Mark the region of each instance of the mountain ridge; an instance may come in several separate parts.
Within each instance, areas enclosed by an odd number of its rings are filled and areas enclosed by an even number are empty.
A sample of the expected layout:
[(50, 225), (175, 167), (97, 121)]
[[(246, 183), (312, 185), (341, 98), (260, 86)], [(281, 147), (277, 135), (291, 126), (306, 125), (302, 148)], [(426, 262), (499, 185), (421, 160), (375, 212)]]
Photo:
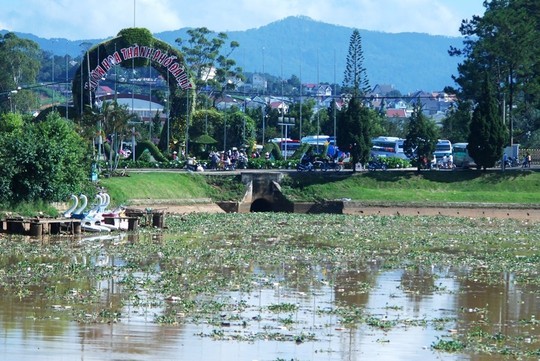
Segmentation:
[[(262, 26), (242, 31), (225, 31), (230, 41), (236, 41), (241, 45), (231, 56), (245, 72), (256, 73), (264, 73), (288, 79), (294, 74), (305, 83), (342, 83), (350, 37), (354, 28), (330, 24), (315, 20), (305, 16), (291, 16)], [(362, 38), (364, 64), (371, 86), (378, 84), (391, 84), (403, 93), (410, 93), (418, 90), (439, 91), (448, 85), (455, 85), (451, 77), (457, 73), (457, 66), (460, 59), (448, 55), (449, 47), (462, 47), (463, 38), (417, 33), (391, 33), (358, 29)], [(33, 40), (44, 50), (60, 55), (68, 54), (72, 56), (80, 56), (85, 43), (95, 44), (107, 39), (68, 40), (63, 38), (45, 39), (31, 34), (14, 32), (20, 37)], [(188, 39), (187, 31), (191, 28), (182, 29), (154, 33), (155, 37), (174, 46), (177, 38)]]

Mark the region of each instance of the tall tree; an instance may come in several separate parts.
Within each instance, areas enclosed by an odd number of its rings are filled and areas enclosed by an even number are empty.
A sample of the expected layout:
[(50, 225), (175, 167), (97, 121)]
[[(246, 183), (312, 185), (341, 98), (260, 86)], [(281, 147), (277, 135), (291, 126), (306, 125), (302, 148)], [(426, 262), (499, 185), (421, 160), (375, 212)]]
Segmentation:
[(422, 159), (428, 161), (432, 159), (437, 141), (437, 133), (435, 123), (424, 115), (422, 109), (422, 105), (418, 99), (413, 108), (413, 112), (409, 120), (407, 134), (404, 143), (404, 153), (417, 164), (419, 170), (423, 164)]
[(343, 92), (350, 94), (350, 99), (346, 107), (345, 111), (340, 114), (337, 132), (337, 137), (338, 147), (343, 150), (349, 150), (351, 154), (353, 165), (353, 172), (355, 172), (357, 163), (365, 164), (369, 159), (371, 148), (371, 124), (372, 118), (369, 109), (363, 105), (363, 98), (366, 93), (370, 91), (366, 70), (363, 65), (364, 59), (361, 37), (359, 31), (355, 29), (350, 38), (349, 46), (343, 83)]
[(348, 53), (346, 61), (346, 66), (344, 76), (342, 92), (345, 93), (350, 93), (354, 96), (363, 96), (371, 91), (371, 90), (367, 76), (366, 68), (364, 68), (364, 57), (362, 45), (362, 40), (359, 31), (355, 29), (350, 38)]
[[(40, 65), (40, 52), (38, 44), (30, 40), (22, 39), (11, 33), (7, 33), (0, 37), (0, 92), (7, 93), (15, 91), (20, 87), (26, 84), (34, 84)], [(10, 109), (17, 97), (13, 97), (10, 105), (8, 97), (1, 102), (4, 109)]]
[(180, 47), (185, 56), (186, 63), (195, 80), (198, 92), (208, 92), (207, 85), (217, 94), (221, 94), (228, 89), (234, 89), (238, 80), (243, 80), (244, 78), (241, 68), (235, 67), (236, 62), (230, 58), (235, 49), (239, 47), (239, 43), (235, 41), (230, 41), (228, 49), (224, 48), (228, 39), (228, 35), (222, 32), (216, 34), (212, 31), (205, 27), (188, 30), (189, 39), (185, 40), (180, 38), (176, 39), (176, 42)]
[(478, 167), (483, 169), (494, 166), (497, 160), (501, 158), (506, 131), (505, 127), (498, 109), (497, 103), (493, 93), (493, 86), (490, 82), (489, 74), (486, 74), (482, 86), (483, 92), (479, 98), (470, 123), (470, 131), (468, 141), (468, 150), (470, 155), (474, 160)]
[[(479, 85), (483, 83), (483, 74), (487, 71), (496, 85), (496, 94), (499, 99), (500, 114), (504, 105), (508, 104), (509, 143), (513, 143), (515, 106), (524, 103), (531, 102), (538, 106), (540, 99), (539, 93), (540, 87), (540, 39), (537, 35), (540, 30), (540, 4), (534, 0), (494, 0), (483, 2), (486, 9), (484, 16), (475, 16), (470, 20), (463, 20), (459, 31), (465, 36), (464, 49), (450, 48), (450, 55), (464, 57), (464, 61), (458, 66), (459, 76), (453, 78), (461, 88), (462, 96), (468, 100), (478, 99), (484, 90)], [(522, 129), (521, 121), (517, 120), (517, 134), (525, 134), (528, 129)]]

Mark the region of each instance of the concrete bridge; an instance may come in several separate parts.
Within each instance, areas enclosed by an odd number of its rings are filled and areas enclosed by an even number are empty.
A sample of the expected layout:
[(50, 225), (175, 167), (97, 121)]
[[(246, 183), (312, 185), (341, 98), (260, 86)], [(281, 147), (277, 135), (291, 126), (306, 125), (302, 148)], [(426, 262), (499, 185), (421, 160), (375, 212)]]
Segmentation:
[(278, 171), (272, 172), (248, 172), (241, 172), (241, 182), (246, 185), (246, 192), (241, 202), (227, 202), (219, 203), (220, 207), (227, 212), (247, 213), (252, 212), (279, 212), (302, 213), (322, 213), (345, 214), (398, 216), (404, 215), (413, 216), (439, 216), (508, 218), (540, 221), (540, 213), (537, 207), (533, 208), (527, 207), (514, 207), (506, 205), (445, 205), (439, 204), (430, 206), (386, 204), (386, 203), (377, 204), (366, 202), (352, 201), (348, 199), (332, 200), (321, 202), (293, 202), (287, 199), (282, 193), (280, 183), (286, 174)]
[(342, 213), (343, 209), (343, 202), (325, 202), (321, 203), (305, 202), (293, 202), (287, 199), (282, 193), (280, 183), (286, 173), (277, 171), (273, 172), (241, 172), (241, 181), (246, 187), (246, 192), (243, 198), (240, 202), (226, 202), (218, 203), (222, 209), (228, 212), (248, 213), (251, 212), (279, 212), (302, 213)]
[(276, 211), (283, 212), (294, 212), (294, 204), (288, 200), (282, 193), (280, 183), (285, 175), (280, 172), (241, 172), (241, 181), (246, 187), (246, 192), (242, 200), (238, 205), (238, 213), (261, 212), (272, 212)]

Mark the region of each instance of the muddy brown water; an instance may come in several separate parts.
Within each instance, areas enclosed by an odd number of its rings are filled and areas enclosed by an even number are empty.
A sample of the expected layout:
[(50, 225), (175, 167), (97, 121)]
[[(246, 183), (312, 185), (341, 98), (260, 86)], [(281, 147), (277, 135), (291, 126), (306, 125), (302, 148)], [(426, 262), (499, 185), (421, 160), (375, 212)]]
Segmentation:
[[(484, 324), (486, 332), (520, 338), (524, 347), (538, 347), (540, 326), (522, 322), (539, 318), (540, 302), (538, 290), (517, 286), (511, 274), (499, 275), (505, 280), (501, 286), (492, 286), (477, 280), (465, 280), (469, 270), (433, 267), (417, 270), (386, 270), (375, 260), (370, 264), (360, 266), (361, 271), (342, 273), (319, 264), (312, 265), (308, 272), (298, 266), (253, 265), (250, 270), (253, 274), (253, 288), (251, 292), (229, 291), (218, 294), (215, 301), (243, 306), (219, 313), (217, 323), (204, 320), (195, 321), (188, 319), (175, 325), (161, 325), (155, 322), (156, 316), (164, 314), (169, 303), (153, 306), (140, 307), (130, 302), (121, 305), (122, 318), (116, 323), (79, 323), (64, 317), (69, 311), (65, 305), (52, 303), (45, 298), (33, 299), (5, 293), (0, 294), (0, 360), (34, 361), (39, 360), (218, 360), (227, 361), (252, 360), (374, 360), (382, 361), (405, 360), (469, 360), (473, 361), (506, 360), (505, 356), (439, 352), (430, 347), (440, 340), (448, 340), (458, 330), (462, 333)], [(116, 303), (124, 291), (114, 278), (96, 281), (103, 304)], [(371, 321), (354, 326), (344, 325), (336, 310), (358, 310)], [(105, 253), (102, 258), (88, 261), (105, 266), (121, 265), (124, 260), (108, 258)], [(270, 311), (269, 305), (294, 305), (292, 310)], [(380, 325), (389, 321), (393, 326), (386, 328)], [(45, 294), (46, 285), (35, 294)], [(522, 360), (537, 360), (537, 356)]]

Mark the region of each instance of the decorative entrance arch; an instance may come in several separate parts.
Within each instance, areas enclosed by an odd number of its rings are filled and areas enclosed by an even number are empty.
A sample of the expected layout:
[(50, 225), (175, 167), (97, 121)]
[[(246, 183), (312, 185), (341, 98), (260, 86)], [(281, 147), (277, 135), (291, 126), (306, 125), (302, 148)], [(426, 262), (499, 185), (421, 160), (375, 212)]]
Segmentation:
[(168, 83), (170, 94), (170, 120), (177, 129), (181, 128), (178, 123), (180, 118), (187, 119), (181, 115), (186, 114), (189, 106), (194, 107), (195, 91), (189, 91), (194, 88), (194, 84), (191, 80), (182, 54), (167, 43), (155, 38), (147, 28), (128, 28), (120, 31), (116, 37), (101, 43), (89, 49), (86, 53), (73, 79), (72, 88), (74, 107), (77, 115), (81, 116), (87, 107), (92, 108), (95, 101), (95, 92), (101, 80), (116, 64), (125, 68), (140, 67), (151, 65)]

